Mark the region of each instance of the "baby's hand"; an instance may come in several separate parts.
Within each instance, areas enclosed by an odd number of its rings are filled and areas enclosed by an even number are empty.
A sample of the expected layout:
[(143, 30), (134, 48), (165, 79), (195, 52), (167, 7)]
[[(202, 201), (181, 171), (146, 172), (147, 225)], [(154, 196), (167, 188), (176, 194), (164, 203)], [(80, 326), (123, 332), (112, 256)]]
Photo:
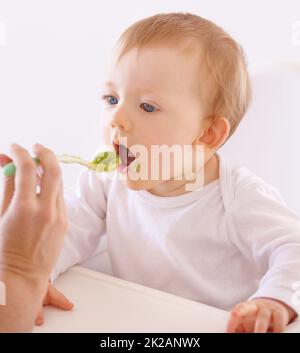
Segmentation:
[(289, 323), (295, 319), (297, 315), (295, 311), (281, 301), (269, 298), (258, 298), (237, 304), (233, 309), (231, 313), (227, 328), (227, 333), (233, 333), (237, 332), (242, 333), (257, 333), (274, 332), (279, 333), (283, 331)]
[[(63, 310), (71, 310), (73, 307), (73, 303), (72, 303), (60, 292), (52, 285), (50, 284), (49, 283), (47, 293), (45, 297), (43, 302), (43, 306), (50, 305), (59, 308)], [(43, 324), (44, 323), (43, 308), (42, 306), (36, 318), (35, 324), (39, 326)]]

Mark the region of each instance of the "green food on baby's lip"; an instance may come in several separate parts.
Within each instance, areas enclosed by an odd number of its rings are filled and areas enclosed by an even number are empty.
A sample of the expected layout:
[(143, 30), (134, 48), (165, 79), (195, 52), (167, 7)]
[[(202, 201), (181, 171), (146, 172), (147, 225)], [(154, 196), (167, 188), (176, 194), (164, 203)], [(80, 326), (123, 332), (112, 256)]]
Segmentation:
[(121, 162), (119, 155), (112, 151), (105, 151), (105, 152), (98, 153), (92, 162), (91, 163), (91, 169), (93, 169), (97, 171), (110, 172), (111, 172), (117, 169)]
[[(63, 155), (58, 155), (57, 157), (61, 163), (74, 163), (82, 165), (88, 168), (97, 172), (111, 172), (116, 170), (122, 163), (120, 156), (116, 152), (112, 151), (105, 151), (97, 154), (94, 159), (90, 162), (84, 160), (79, 157), (75, 156)], [(133, 167), (135, 172), (138, 173), (140, 172), (140, 164), (135, 161)]]
[[(111, 172), (117, 169), (121, 162), (119, 156), (116, 152), (112, 151), (105, 151), (97, 154), (94, 159), (90, 162), (83, 159), (81, 157), (68, 155), (66, 154), (56, 156), (59, 161), (63, 163), (71, 164), (75, 163), (86, 167), (91, 170), (98, 172)], [(4, 167), (4, 175), (8, 177), (15, 175), (16, 167), (13, 161)], [(32, 158), (38, 166), (41, 163), (37, 157)]]
[(136, 173), (140, 173), (140, 163), (135, 163), (134, 166), (134, 170)]

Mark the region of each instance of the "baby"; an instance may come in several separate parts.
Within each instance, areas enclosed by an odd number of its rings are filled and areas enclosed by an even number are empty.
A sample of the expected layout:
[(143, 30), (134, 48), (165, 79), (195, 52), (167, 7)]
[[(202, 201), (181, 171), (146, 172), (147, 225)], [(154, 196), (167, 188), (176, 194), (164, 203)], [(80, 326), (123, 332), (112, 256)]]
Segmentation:
[[(278, 191), (245, 168), (230, 166), (217, 151), (236, 130), (249, 105), (252, 92), (242, 49), (231, 37), (215, 24), (196, 15), (185, 13), (157, 14), (135, 23), (122, 34), (115, 48), (103, 94), (105, 135), (122, 160), (121, 168), (115, 172), (97, 174), (92, 171), (82, 173), (79, 178), (77, 194), (66, 197), (69, 219), (69, 228), (64, 247), (54, 272), (53, 278), (75, 264), (83, 262), (93, 254), (102, 236), (107, 233), (108, 249), (113, 274), (121, 278), (220, 308), (231, 311), (227, 332), (280, 332), (299, 315), (300, 307), (294, 299), (293, 286), (300, 278), (300, 218), (286, 206)], [(159, 177), (135, 177), (138, 173), (153, 171), (155, 159), (152, 146), (189, 146), (192, 154), (189, 178), (183, 172), (183, 166), (175, 162), (175, 157), (158, 163), (160, 168), (170, 164), (171, 170), (167, 178), (158, 173)], [(69, 310), (73, 305), (50, 284), (44, 304), (50, 304)], [(202, 151), (202, 164), (196, 163), (195, 152)], [(38, 325), (43, 322), (42, 310), (37, 319)], [(139, 153), (134, 153), (136, 145), (143, 146)], [(194, 189), (186, 188), (196, 181)], [(148, 153), (147, 160), (143, 155), (143, 151)], [(135, 163), (135, 175), (131, 170)]]

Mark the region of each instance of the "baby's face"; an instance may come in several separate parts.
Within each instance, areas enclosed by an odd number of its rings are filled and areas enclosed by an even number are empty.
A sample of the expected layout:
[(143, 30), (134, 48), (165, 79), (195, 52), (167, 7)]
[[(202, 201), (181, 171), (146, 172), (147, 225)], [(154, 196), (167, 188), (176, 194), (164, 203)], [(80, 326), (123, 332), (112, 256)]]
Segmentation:
[[(149, 176), (148, 180), (132, 180), (128, 176), (126, 182), (131, 189), (150, 189), (165, 181), (161, 180), (151, 180), (151, 146), (158, 145), (177, 146), (192, 145), (201, 131), (201, 127), (204, 111), (199, 98), (200, 75), (198, 66), (196, 62), (196, 56), (188, 55), (170, 47), (155, 46), (141, 49), (138, 56), (138, 49), (133, 49), (124, 55), (119, 62), (112, 61), (103, 92), (103, 101), (104, 105), (103, 116), (110, 142), (119, 144), (121, 138), (127, 137), (127, 146), (130, 150), (134, 145), (143, 145), (149, 153), (147, 163)], [(178, 174), (177, 170), (171, 168), (171, 178)]]

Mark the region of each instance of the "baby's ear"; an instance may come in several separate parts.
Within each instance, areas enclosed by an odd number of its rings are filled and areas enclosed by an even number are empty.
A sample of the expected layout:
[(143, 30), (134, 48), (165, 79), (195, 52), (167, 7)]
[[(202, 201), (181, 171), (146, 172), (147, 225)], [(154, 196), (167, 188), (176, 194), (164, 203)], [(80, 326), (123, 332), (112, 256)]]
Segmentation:
[(230, 125), (227, 118), (223, 117), (212, 117), (214, 118), (210, 118), (209, 122), (198, 138), (198, 143), (203, 144), (208, 148), (212, 150), (217, 150), (224, 143), (228, 136), (230, 131)]

